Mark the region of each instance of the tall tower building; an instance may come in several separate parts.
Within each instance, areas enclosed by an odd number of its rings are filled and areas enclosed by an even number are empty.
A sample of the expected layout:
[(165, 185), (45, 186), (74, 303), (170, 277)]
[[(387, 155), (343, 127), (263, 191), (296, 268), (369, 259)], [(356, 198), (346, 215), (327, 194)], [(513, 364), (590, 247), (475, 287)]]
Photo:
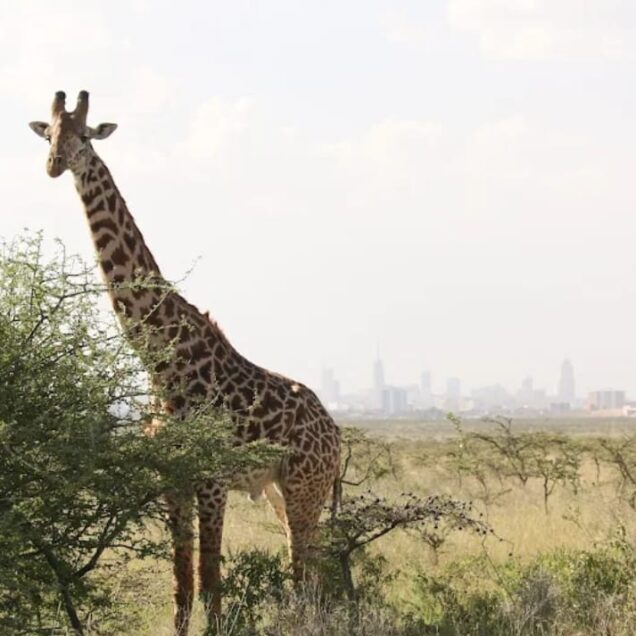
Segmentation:
[(460, 410), (461, 404), (461, 383), (459, 379), (460, 378), (452, 377), (447, 379), (446, 390), (445, 409), (451, 411), (456, 412)]
[(382, 361), (378, 355), (375, 360), (373, 366), (373, 387), (375, 392), (381, 393), (385, 386), (384, 372), (383, 365)]
[(322, 374), (321, 398), (327, 403), (336, 403), (340, 401), (340, 385), (336, 378), (332, 368), (324, 368)]
[(561, 370), (558, 389), (558, 396), (560, 401), (571, 405), (574, 404), (576, 396), (575, 393), (575, 382), (573, 365), (569, 359), (565, 359), (561, 366)]
[(385, 382), (383, 364), (378, 351), (373, 366), (373, 398), (375, 403), (375, 407), (382, 409), (383, 407), (383, 394), (386, 387)]
[(425, 371), (421, 373), (420, 380), (420, 391), (421, 407), (426, 408), (431, 408), (433, 405), (433, 401), (431, 379), (431, 375), (430, 371)]
[(529, 407), (531, 408), (535, 406), (535, 395), (534, 382), (532, 376), (526, 376), (523, 380), (516, 394), (517, 404), (518, 407)]

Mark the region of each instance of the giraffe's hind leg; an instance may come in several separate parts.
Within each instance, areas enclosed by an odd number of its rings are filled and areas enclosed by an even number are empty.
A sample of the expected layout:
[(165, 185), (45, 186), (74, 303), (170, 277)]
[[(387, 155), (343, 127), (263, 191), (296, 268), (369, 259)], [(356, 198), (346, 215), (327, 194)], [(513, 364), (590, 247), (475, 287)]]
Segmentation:
[(283, 492), (286, 509), (290, 554), (294, 578), (298, 581), (303, 580), (306, 576), (306, 566), (316, 555), (317, 526), (323, 507), (332, 488), (331, 480), (321, 478), (312, 480), (304, 479), (296, 483), (292, 480), (286, 481), (283, 486)]

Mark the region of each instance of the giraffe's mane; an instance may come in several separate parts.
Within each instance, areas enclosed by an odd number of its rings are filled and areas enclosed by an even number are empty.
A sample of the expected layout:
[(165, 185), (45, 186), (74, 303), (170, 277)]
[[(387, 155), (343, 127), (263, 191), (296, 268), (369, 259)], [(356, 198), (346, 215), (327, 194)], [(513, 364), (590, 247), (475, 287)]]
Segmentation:
[(210, 316), (209, 310), (206, 310), (200, 313), (206, 321), (213, 330), (225, 343), (230, 344), (229, 340), (227, 336), (216, 320)]

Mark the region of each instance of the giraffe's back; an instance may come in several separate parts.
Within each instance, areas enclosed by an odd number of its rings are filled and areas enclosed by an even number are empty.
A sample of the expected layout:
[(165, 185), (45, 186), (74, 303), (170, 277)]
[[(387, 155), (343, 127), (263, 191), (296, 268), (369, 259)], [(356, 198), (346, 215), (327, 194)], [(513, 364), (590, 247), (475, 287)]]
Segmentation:
[(172, 410), (184, 412), (203, 401), (223, 409), (230, 414), (236, 426), (237, 437), (243, 442), (265, 439), (288, 448), (292, 451), (271, 466), (248, 471), (235, 477), (232, 485), (257, 497), (268, 483), (292, 481), (296, 479), (333, 481), (339, 466), (340, 438), (339, 429), (314, 392), (303, 384), (254, 364), (237, 352), (215, 323), (179, 296), (175, 294), (172, 298), (178, 308), (174, 313), (177, 318), (189, 312), (190, 328), (176, 346), (174, 362), (164, 372), (162, 383), (182, 387), (171, 403)]
[(239, 433), (244, 441), (267, 439), (290, 449), (290, 453), (286, 454), (272, 466), (262, 469), (254, 469), (245, 474), (237, 476), (233, 488), (247, 491), (252, 498), (258, 498), (266, 486), (271, 483), (286, 483), (291, 478), (306, 481), (324, 480), (327, 485), (331, 484), (337, 473), (340, 454), (340, 432), (333, 419), (314, 392), (307, 387), (288, 378), (259, 368), (254, 377), (255, 386), (265, 382), (266, 390), (256, 400), (247, 417), (241, 412), (235, 414)]

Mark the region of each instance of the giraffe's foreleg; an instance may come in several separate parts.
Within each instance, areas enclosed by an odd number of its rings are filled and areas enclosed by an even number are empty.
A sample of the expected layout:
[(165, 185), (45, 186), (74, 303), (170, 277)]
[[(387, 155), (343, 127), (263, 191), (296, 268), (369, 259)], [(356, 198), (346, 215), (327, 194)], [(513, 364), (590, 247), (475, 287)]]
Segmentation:
[(166, 496), (168, 511), (168, 521), (172, 537), (173, 551), (174, 595), (174, 630), (175, 636), (187, 636), (194, 595), (193, 566), (193, 543), (194, 539), (192, 514), (193, 510), (193, 498), (189, 496), (172, 494)]
[(227, 495), (225, 488), (216, 482), (208, 482), (197, 490), (200, 547), (199, 552), (199, 569), (200, 591), (206, 614), (209, 624), (214, 626), (221, 615), (221, 592), (220, 588), (221, 578), (221, 554), (224, 514)]

